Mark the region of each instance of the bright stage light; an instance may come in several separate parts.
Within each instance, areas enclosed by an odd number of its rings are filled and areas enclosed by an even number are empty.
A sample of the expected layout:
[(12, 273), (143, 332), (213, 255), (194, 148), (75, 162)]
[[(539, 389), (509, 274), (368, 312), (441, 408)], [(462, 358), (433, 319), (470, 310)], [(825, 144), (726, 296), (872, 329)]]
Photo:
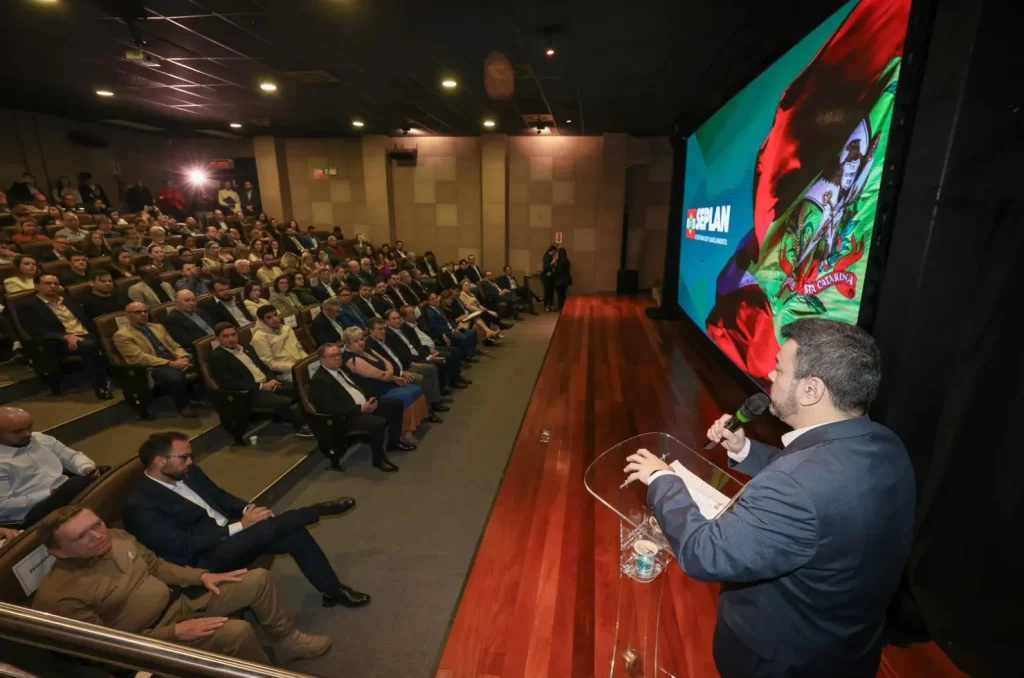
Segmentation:
[(189, 182), (196, 185), (203, 184), (207, 181), (207, 174), (205, 170), (197, 168), (186, 171), (186, 175)]

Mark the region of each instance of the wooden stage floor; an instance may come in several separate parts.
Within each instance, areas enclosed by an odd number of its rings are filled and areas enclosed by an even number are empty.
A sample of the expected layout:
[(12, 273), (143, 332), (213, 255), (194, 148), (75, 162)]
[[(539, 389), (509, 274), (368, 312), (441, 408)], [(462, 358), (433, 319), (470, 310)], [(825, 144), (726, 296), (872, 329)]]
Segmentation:
[[(608, 675), (617, 610), (618, 526), (614, 514), (597, 504), (583, 487), (583, 472), (597, 454), (638, 433), (664, 431), (691, 445), (702, 441), (708, 424), (723, 411), (733, 411), (748, 395), (739, 384), (723, 376), (720, 365), (693, 344), (689, 330), (680, 323), (652, 322), (644, 314), (647, 303), (625, 297), (571, 297), (553, 338), (439, 662), (436, 678), (585, 678)], [(689, 579), (672, 561), (665, 590), (673, 599), (681, 646), (673, 649), (687, 670), (676, 678), (710, 678), (716, 676), (711, 651), (718, 586)], [(879, 676), (893, 678), (962, 676), (933, 643), (904, 648), (886, 647)], [(781, 425), (767, 416), (751, 433), (768, 441), (781, 432)]]

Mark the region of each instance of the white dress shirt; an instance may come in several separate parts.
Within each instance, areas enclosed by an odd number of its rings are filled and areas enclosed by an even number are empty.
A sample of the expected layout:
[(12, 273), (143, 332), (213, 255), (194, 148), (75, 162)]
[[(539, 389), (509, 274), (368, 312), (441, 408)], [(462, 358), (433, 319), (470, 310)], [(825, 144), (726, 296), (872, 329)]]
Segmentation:
[(342, 385), (352, 398), (356, 405), (361, 406), (367, 402), (366, 398), (362, 393), (344, 372), (323, 367), (330, 374)]
[(243, 529), (241, 522), (237, 522), (228, 524), (228, 519), (211, 506), (182, 481), (176, 481), (173, 483), (168, 483), (157, 479), (146, 473), (145, 474), (149, 479), (160, 484), (183, 498), (205, 510), (209, 516), (221, 527), (228, 526), (230, 537)]
[(227, 309), (239, 324), (239, 326), (244, 326), (250, 324), (251, 322), (244, 314), (237, 303), (235, 298), (233, 295), (229, 301), (218, 300), (218, 302)]
[(51, 436), (34, 431), (28, 445), (20, 448), (0, 445), (0, 521), (11, 522), (22, 520), (36, 504), (42, 501), (67, 480), (63, 473), (64, 469), (83, 476), (86, 470), (97, 466), (85, 453), (71, 449)]
[(417, 351), (415, 348), (405, 335), (399, 330), (395, 330), (389, 326), (388, 329), (389, 332), (393, 332), (398, 338), (405, 343), (414, 357), (417, 357)]
[(417, 335), (421, 343), (432, 350), (436, 349), (436, 345), (430, 336), (425, 333), (417, 326), (415, 324), (406, 322), (405, 324), (413, 328)]

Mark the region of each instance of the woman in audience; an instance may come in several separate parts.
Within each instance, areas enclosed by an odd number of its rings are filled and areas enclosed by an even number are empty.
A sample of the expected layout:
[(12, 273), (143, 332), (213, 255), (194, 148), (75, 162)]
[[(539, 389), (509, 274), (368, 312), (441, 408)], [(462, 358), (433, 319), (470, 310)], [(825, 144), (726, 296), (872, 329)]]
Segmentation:
[(52, 205), (47, 205), (47, 217), (46, 221), (47, 225), (61, 223), (63, 216), (63, 212), (58, 206)]
[(181, 247), (179, 247), (179, 255), (182, 249), (194, 250), (196, 248), (195, 237), (192, 235), (187, 235), (183, 237)]
[(150, 245), (148, 251), (149, 253), (150, 265), (154, 266), (161, 273), (170, 272), (175, 270), (172, 263), (168, 257), (166, 251), (162, 245), (154, 243)]
[(268, 223), (269, 219), (268, 215), (264, 212), (260, 212), (257, 218), (257, 222), (258, 222), (262, 224)]
[(115, 281), (124, 278), (128, 278), (136, 276), (136, 271), (132, 261), (133, 254), (127, 248), (122, 247), (114, 250), (112, 262), (110, 263), (109, 268), (112, 277)]
[(325, 268), (329, 270), (333, 270), (334, 264), (329, 253), (325, 249), (321, 249), (316, 258), (316, 271)]
[(318, 267), (316, 257), (311, 251), (301, 253), (299, 269), (308, 276), (314, 275)]
[(428, 418), (429, 413), (422, 389), (399, 375), (394, 374), (391, 362), (365, 347), (364, 331), (356, 326), (345, 330), (343, 340), (342, 367), (367, 397), (385, 397), (401, 399), (404, 407), (401, 441), (413, 445), (418, 443), (412, 434), (423, 420)]
[(388, 280), (392, 272), (392, 262), (384, 256), (383, 247), (371, 260), (375, 266), (378, 279), (386, 281)]
[(479, 341), (486, 345), (494, 345), (499, 333), (487, 327), (479, 315), (471, 320), (466, 319), (468, 314), (457, 298), (452, 289), (442, 291), (440, 298), (441, 306), (451, 322), (457, 325), (458, 329), (465, 331), (471, 328), (476, 332)]
[(4, 280), (4, 290), (8, 294), (35, 289), (35, 279), (37, 274), (38, 268), (37, 262), (35, 258), (29, 255), (22, 255), (14, 257), (13, 262), (16, 274)]
[(58, 205), (64, 203), (64, 197), (67, 193), (73, 196), (75, 205), (82, 205), (82, 198), (78, 189), (73, 186), (70, 180), (67, 176), (62, 175), (57, 178), (56, 186), (53, 190), (54, 203)]
[(298, 256), (290, 252), (285, 252), (281, 255), (280, 262), (280, 266), (283, 271), (290, 274), (299, 270), (300, 260)]
[[(460, 286), (460, 293), (457, 300), (461, 305), (466, 313), (481, 312), (480, 318), (492, 329), (503, 329), (507, 327), (502, 325), (499, 316), (482, 305), (472, 291), (472, 283), (468, 278), (463, 280)], [(498, 338), (504, 338), (499, 333)]]
[(281, 275), (274, 280), (273, 286), (269, 301), (277, 310), (281, 315), (300, 311), (303, 306), (302, 302), (298, 298), (291, 289), (291, 283), (288, 275)]
[(317, 298), (313, 295), (312, 291), (307, 282), (307, 275), (303, 272), (297, 272), (291, 278), (291, 291), (298, 299), (302, 306), (316, 305), (319, 304)]
[(396, 260), (394, 252), (391, 249), (389, 244), (386, 243), (381, 246), (379, 253), (380, 257), (388, 261), (393, 265)]
[(203, 268), (210, 268), (221, 267), (225, 264), (234, 261), (232, 254), (224, 249), (216, 242), (208, 242), (204, 249), (204, 255), (202, 261)]
[(33, 242), (48, 242), (51, 238), (39, 232), (39, 227), (34, 219), (24, 219), (19, 224), (20, 228), (20, 232), (12, 236), (12, 241), (18, 244), (23, 244)]
[(84, 250), (89, 258), (102, 257), (108, 257), (112, 256), (112, 251), (102, 232), (94, 230), (90, 232)]
[(248, 258), (251, 263), (262, 263), (262, 256), (265, 246), (263, 240), (253, 238), (250, 244)]
[(113, 210), (109, 213), (109, 217), (113, 224), (123, 226), (129, 223), (121, 216), (117, 210)]
[(246, 308), (255, 319), (256, 313), (261, 306), (270, 305), (270, 301), (262, 297), (262, 287), (260, 283), (250, 281), (244, 286), (243, 293), (244, 304)]
[(279, 240), (275, 238), (271, 240), (270, 245), (270, 250), (276, 260), (281, 257), (280, 246)]

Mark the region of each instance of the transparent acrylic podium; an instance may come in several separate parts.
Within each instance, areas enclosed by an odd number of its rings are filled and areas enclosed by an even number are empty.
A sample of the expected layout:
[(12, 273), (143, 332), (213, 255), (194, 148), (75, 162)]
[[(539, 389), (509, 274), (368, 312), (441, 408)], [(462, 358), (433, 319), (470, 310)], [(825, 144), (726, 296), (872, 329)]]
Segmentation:
[[(673, 610), (673, 605), (685, 605), (685, 600), (672, 601), (665, 591), (667, 577), (659, 576), (674, 562), (674, 555), (647, 503), (647, 486), (638, 480), (624, 487), (626, 458), (640, 449), (646, 449), (671, 465), (675, 461), (686, 471), (703, 481), (724, 497), (708, 506), (717, 516), (726, 511), (745, 486), (727, 470), (727, 459), (722, 448), (698, 452), (668, 434), (648, 433), (625, 440), (601, 454), (589, 466), (584, 477), (585, 486), (598, 502), (618, 518), (619, 544), (616, 623), (610, 671), (606, 673), (599, 669), (595, 675), (623, 678), (679, 676), (687, 674), (679, 624), (661, 624), (664, 610)], [(684, 611), (673, 615), (677, 621), (688, 616)]]

